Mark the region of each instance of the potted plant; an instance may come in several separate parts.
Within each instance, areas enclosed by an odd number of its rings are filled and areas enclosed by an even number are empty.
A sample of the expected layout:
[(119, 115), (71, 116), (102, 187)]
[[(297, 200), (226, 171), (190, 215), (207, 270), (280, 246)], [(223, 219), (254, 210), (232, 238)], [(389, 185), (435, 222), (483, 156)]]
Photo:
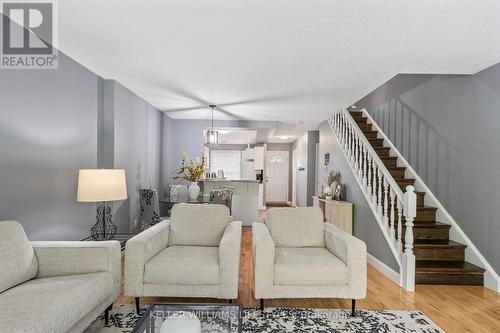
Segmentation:
[(191, 159), (184, 151), (181, 158), (181, 163), (179, 167), (175, 172), (174, 179), (181, 179), (191, 182), (188, 188), (189, 198), (192, 200), (196, 200), (200, 193), (200, 188), (197, 182), (204, 173), (205, 169), (206, 159), (204, 155), (196, 158), (196, 162)]

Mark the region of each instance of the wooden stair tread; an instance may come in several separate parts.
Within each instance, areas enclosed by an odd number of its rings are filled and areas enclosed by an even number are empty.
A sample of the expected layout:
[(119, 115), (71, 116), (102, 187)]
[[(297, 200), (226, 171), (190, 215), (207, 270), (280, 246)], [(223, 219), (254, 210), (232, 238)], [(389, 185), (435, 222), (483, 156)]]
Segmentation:
[(485, 269), (465, 261), (443, 261), (421, 260), (416, 260), (416, 273), (457, 273), (461, 274), (466, 273), (470, 273), (481, 274), (485, 272)]
[[(432, 228), (437, 229), (450, 229), (451, 227), (451, 225), (439, 222), (431, 222), (433, 223), (423, 224), (414, 224), (413, 228), (417, 228), (428, 229)], [(404, 226), (403, 224), (403, 228), (407, 228)]]
[(428, 240), (418, 239), (420, 240), (415, 240), (413, 244), (414, 248), (443, 248), (441, 249), (448, 248), (466, 248), (466, 245), (450, 240)]

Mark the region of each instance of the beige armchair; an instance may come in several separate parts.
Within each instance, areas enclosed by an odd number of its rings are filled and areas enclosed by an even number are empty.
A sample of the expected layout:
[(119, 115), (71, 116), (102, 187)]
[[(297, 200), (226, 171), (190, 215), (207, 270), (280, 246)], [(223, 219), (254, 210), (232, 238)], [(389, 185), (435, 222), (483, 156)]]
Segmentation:
[(232, 222), (228, 208), (222, 205), (177, 204), (172, 208), (171, 219), (159, 223), (135, 236), (127, 242), (125, 253), (125, 294), (136, 298), (137, 313), (140, 312), (139, 297), (148, 296), (173, 297), (206, 297), (232, 300), (238, 297), (239, 269), (242, 231), (241, 222)]
[(287, 298), (352, 298), (352, 316), (355, 310), (355, 300), (365, 298), (367, 285), (367, 256), (365, 243), (331, 224), (324, 223), (322, 211), (316, 207), (306, 208), (273, 208), (268, 210), (266, 214), (265, 223), (253, 223), (254, 292), (256, 298), (261, 300), (261, 309), (264, 305), (264, 299)]
[(93, 241), (85, 242), (45, 241), (29, 242), (21, 225), (14, 221), (0, 221), (0, 332), (63, 333), (72, 333), (83, 332), (104, 310), (107, 323), (109, 310), (119, 294), (121, 282), (121, 254), (119, 241)]

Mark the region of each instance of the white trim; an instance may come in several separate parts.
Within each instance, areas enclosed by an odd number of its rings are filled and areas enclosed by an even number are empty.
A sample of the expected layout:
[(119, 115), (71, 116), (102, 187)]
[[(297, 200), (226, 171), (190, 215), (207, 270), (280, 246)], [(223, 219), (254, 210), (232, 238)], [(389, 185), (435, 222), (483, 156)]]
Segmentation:
[(400, 277), (399, 273), (398, 273), (388, 266), (375, 257), (369, 253), (367, 253), (367, 262), (370, 264), (389, 279), (394, 283), (399, 286), (400, 284)]
[(500, 277), (493, 268), (463, 231), (458, 224), (434, 195), (432, 191), (427, 187), (425, 183), (393, 144), (374, 120), (366, 109), (362, 109), (364, 114), (375, 129), (389, 146), (391, 150), (398, 158), (398, 165), (406, 167), (406, 171), (410, 177), (415, 179), (415, 187), (417, 191), (426, 192), (425, 199), (425, 204), (431, 206), (437, 207), (438, 209), (436, 218), (441, 222), (453, 226), (450, 230), (450, 239), (467, 245), (465, 253), (465, 260), (485, 269), (484, 278), (484, 286), (497, 292), (500, 292)]

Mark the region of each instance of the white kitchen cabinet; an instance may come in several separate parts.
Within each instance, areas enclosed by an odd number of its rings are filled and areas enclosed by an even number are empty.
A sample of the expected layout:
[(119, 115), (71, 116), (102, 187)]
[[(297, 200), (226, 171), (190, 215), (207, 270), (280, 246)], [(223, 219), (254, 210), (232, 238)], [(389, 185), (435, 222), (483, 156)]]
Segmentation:
[(254, 155), (254, 169), (257, 170), (263, 170), (264, 168), (264, 147), (255, 147), (254, 149), (253, 147)]

